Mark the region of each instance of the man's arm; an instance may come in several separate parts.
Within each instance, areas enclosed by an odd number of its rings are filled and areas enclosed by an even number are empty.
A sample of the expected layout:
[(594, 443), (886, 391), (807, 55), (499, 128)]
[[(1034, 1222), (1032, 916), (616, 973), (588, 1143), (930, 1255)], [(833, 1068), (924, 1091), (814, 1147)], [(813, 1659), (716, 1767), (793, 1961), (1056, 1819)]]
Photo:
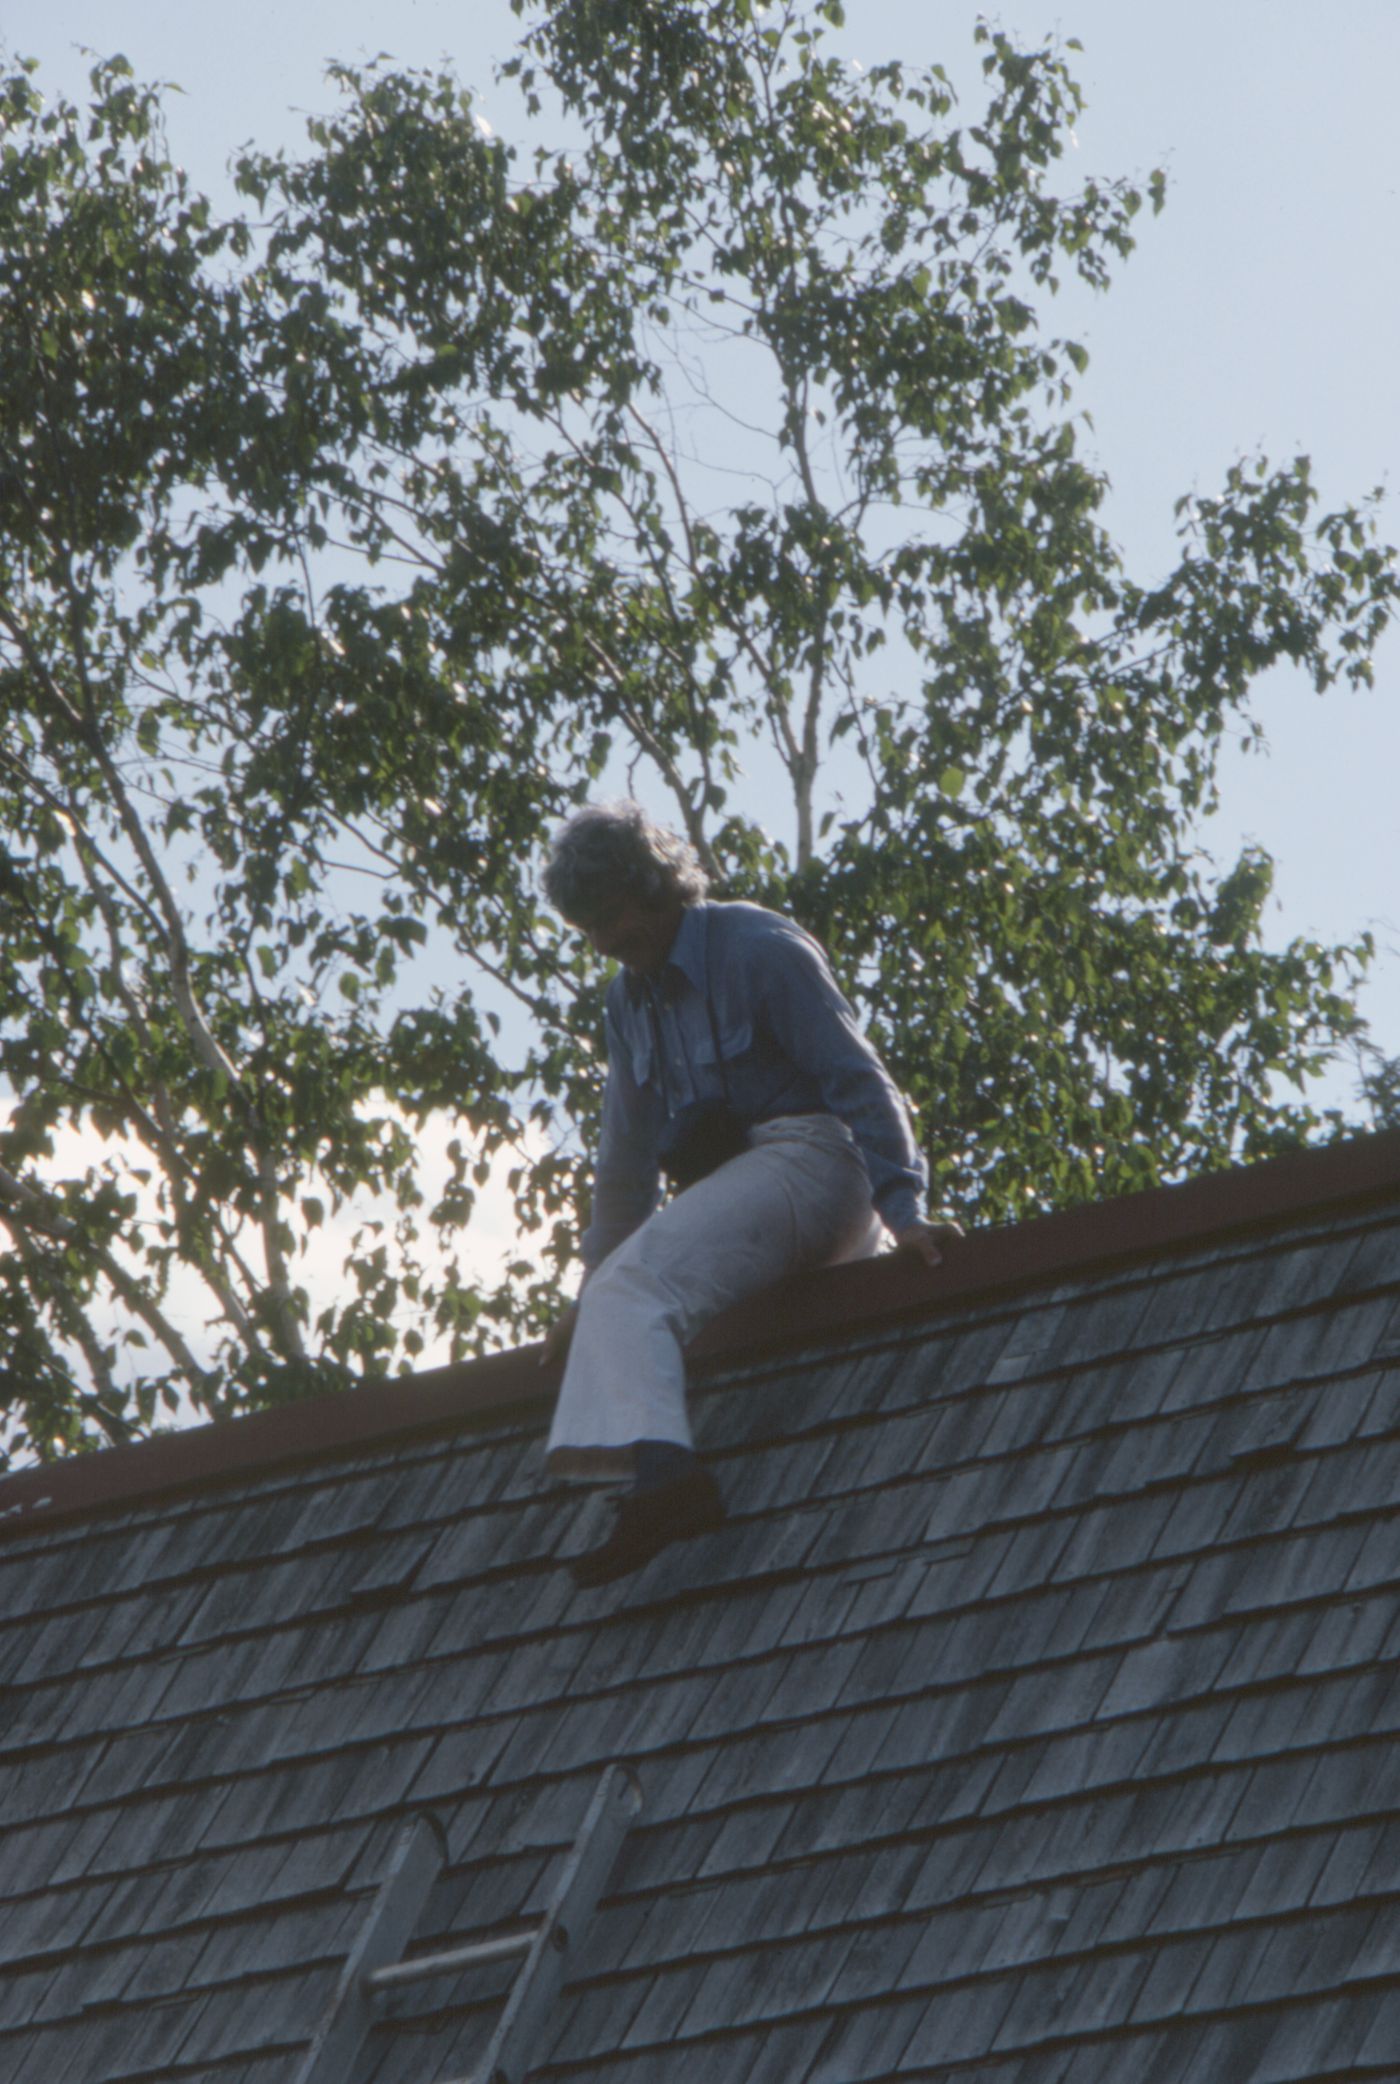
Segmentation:
[(827, 1109), (850, 1128), (865, 1161), (875, 1207), (896, 1240), (927, 1256), (951, 1227), (926, 1224), (922, 1210), (928, 1172), (914, 1139), (905, 1103), (837, 985), (824, 953), (815, 941), (790, 923), (775, 917), (773, 928), (749, 951), (749, 987), (776, 1041), (792, 1062), (817, 1082)]
[[(619, 1028), (610, 992), (605, 1017), (608, 1070), (594, 1186), (592, 1216), (580, 1244), (584, 1265), (580, 1295), (592, 1271), (653, 1212), (659, 1197), (660, 1176), (657, 1155), (660, 1124), (659, 1103), (652, 1091), (637, 1084), (626, 1039)], [(541, 1367), (563, 1361), (573, 1334), (577, 1302), (569, 1304), (547, 1334), (540, 1356)]]
[(654, 1211), (659, 1197), (660, 1183), (658, 1153), (662, 1116), (660, 1099), (651, 1087), (637, 1084), (628, 1037), (619, 1017), (615, 985), (609, 992), (605, 1013), (605, 1035), (608, 1065), (590, 1219), (580, 1244), (586, 1270), (595, 1268)]

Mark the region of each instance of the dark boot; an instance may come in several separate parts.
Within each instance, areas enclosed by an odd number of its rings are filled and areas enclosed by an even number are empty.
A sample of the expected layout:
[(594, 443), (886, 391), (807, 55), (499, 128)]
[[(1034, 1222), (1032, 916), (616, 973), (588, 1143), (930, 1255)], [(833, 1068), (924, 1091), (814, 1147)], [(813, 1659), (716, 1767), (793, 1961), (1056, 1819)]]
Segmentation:
[(615, 1525), (601, 1544), (571, 1560), (570, 1571), (580, 1589), (602, 1585), (634, 1572), (671, 1544), (718, 1528), (725, 1519), (725, 1509), (715, 1479), (685, 1450), (670, 1450), (670, 1472), (661, 1479), (629, 1490), (614, 1502)]

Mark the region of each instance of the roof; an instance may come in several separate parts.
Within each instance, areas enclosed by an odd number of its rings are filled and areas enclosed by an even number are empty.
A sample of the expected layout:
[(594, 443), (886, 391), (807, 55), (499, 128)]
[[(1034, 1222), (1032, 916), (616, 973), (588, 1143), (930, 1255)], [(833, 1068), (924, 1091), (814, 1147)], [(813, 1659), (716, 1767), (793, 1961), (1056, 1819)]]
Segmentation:
[[(1391, 1133), (972, 1241), (932, 1283), (898, 1263), (795, 1284), (712, 1335), (694, 1396), (699, 1437), (731, 1504), (730, 1527), (599, 1593), (575, 1594), (561, 1560), (591, 1537), (598, 1499), (541, 1483), (548, 1382), (518, 1354), (0, 1483), (0, 2072), (10, 2084), (293, 2084), (411, 1817), (432, 1813), (448, 1850), (414, 1944), (508, 1928), (548, 1902), (605, 1766), (627, 1761), (644, 1803), (529, 2062), (539, 2076), (643, 2084), (861, 2084), (878, 2079), (1271, 2084), (1396, 2075), (1400, 2018), (1400, 1138)], [(344, 2084), (435, 2084), (473, 2071), (513, 1971), (506, 1965), (388, 1999)]]

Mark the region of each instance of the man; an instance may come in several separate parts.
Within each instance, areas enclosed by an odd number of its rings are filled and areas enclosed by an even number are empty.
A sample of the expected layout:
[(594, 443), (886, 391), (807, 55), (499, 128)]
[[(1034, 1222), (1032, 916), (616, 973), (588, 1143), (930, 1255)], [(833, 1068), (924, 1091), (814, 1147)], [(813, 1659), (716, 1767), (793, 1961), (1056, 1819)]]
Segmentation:
[[(797, 1268), (865, 1257), (878, 1248), (882, 1227), (933, 1267), (957, 1226), (927, 1223), (920, 1211), (927, 1175), (899, 1095), (835, 984), (822, 949), (792, 921), (754, 904), (706, 902), (706, 876), (689, 845), (630, 802), (581, 810), (558, 834), (543, 880), (550, 902), (621, 970), (608, 989), (605, 1014), (608, 1067), (592, 1218), (581, 1244), (586, 1274), (578, 1303), (547, 1340), (543, 1361), (568, 1356), (546, 1455), (551, 1474), (630, 1476), (607, 1539), (572, 1565), (579, 1585), (599, 1585), (636, 1569), (669, 1544), (720, 1525), (725, 1513), (715, 1481), (694, 1456), (686, 1407), (683, 1346), (713, 1315)], [(659, 1206), (663, 1166), (679, 1191)]]

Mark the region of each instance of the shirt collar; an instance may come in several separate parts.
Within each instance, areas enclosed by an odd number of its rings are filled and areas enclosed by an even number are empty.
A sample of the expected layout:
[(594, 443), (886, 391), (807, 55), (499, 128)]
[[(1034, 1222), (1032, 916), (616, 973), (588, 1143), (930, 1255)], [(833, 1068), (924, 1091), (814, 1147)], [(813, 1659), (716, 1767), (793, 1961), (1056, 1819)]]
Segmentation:
[[(707, 917), (709, 906), (702, 901), (684, 908), (680, 924), (658, 981), (664, 980), (671, 970), (679, 971), (699, 994), (705, 996), (707, 981)], [(644, 995), (647, 980), (628, 971), (623, 971), (627, 988), (634, 1003)]]

